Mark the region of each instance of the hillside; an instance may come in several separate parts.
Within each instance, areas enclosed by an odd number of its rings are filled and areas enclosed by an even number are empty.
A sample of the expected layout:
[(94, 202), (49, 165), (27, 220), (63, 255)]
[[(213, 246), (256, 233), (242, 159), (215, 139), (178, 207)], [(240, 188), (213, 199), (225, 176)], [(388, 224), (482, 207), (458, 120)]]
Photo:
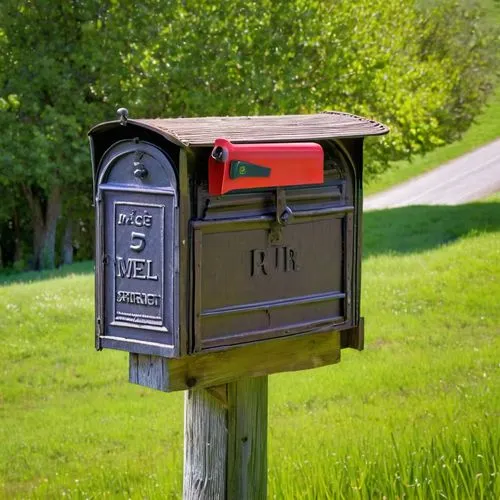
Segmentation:
[[(364, 352), (343, 351), (343, 360), (339, 365), (298, 373), (270, 377), (269, 456), (269, 485), (271, 498), (367, 498), (407, 494), (410, 498), (453, 497), (499, 498), (500, 494), (498, 411), (500, 404), (500, 307), (500, 196), (487, 201), (456, 207), (412, 207), (368, 213), (365, 218), (365, 256), (363, 274), (363, 313), (366, 318), (367, 347)], [(127, 383), (127, 355), (110, 351), (98, 353), (93, 349), (93, 276), (88, 273), (30, 282), (6, 284), (0, 288), (0, 368), (0, 497), (130, 498), (179, 498), (181, 487), (183, 394), (161, 394)]]

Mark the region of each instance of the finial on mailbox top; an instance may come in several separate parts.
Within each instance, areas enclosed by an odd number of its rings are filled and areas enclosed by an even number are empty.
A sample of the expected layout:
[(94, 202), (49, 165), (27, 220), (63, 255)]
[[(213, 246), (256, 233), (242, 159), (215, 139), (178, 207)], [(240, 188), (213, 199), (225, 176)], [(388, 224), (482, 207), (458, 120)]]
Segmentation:
[(120, 124), (124, 126), (127, 124), (128, 114), (128, 110), (125, 108), (119, 108), (117, 111), (117, 113), (120, 119)]

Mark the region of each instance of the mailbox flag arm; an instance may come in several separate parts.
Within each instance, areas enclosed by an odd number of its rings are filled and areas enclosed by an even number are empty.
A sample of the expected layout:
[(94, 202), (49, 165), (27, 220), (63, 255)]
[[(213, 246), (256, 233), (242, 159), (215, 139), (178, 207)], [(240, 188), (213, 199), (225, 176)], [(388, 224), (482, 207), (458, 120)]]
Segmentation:
[(271, 168), (266, 167), (238, 160), (233, 160), (235, 161), (231, 161), (230, 168), (230, 179), (236, 179), (240, 177), (269, 177), (271, 173)]
[(209, 194), (214, 195), (221, 195), (231, 191), (249, 189), (303, 185), (320, 184), (324, 182), (323, 162), (324, 156), (322, 147), (316, 143), (272, 143), (250, 144), (234, 144), (224, 138), (220, 138), (215, 141), (214, 148), (209, 158)]

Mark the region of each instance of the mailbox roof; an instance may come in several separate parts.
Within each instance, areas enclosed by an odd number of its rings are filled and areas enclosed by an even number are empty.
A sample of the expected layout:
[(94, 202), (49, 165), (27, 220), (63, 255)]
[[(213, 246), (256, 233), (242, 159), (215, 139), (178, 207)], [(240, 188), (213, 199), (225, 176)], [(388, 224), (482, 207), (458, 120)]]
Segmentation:
[(173, 118), (165, 119), (148, 119), (128, 120), (128, 122), (149, 128), (158, 132), (170, 139), (185, 146), (212, 146), (215, 140), (222, 137), (236, 143), (241, 142), (265, 142), (330, 139), (340, 137), (360, 137), (385, 134), (389, 131), (388, 127), (378, 122), (350, 114), (332, 111), (316, 114), (298, 115), (232, 117)]

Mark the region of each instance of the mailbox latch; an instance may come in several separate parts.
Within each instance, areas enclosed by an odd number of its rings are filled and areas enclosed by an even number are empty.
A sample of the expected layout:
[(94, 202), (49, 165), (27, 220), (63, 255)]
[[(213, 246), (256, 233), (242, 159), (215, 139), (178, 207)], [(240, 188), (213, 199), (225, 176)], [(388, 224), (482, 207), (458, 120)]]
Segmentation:
[(283, 237), (282, 236), (282, 230), (288, 223), (293, 214), (292, 210), (287, 206), (286, 199), (286, 194), (284, 188), (277, 188), (275, 192), (275, 206), (276, 204), (275, 220), (271, 224), (271, 228), (269, 234), (269, 244), (274, 246), (282, 244)]

